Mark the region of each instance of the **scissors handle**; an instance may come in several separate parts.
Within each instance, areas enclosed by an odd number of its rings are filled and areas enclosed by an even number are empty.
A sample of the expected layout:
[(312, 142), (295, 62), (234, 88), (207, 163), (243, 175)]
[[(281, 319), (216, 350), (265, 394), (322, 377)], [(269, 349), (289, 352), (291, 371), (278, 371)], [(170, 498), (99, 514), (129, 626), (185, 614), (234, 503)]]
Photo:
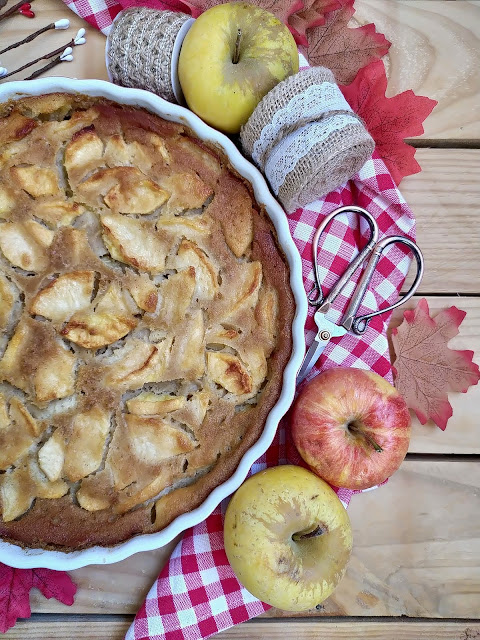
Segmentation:
[[(338, 208), (328, 215), (325, 218), (316, 230), (312, 240), (312, 254), (314, 269), (315, 285), (308, 295), (308, 299), (311, 305), (319, 308), (323, 313), (327, 312), (333, 302), (349, 281), (352, 276), (370, 253), (378, 240), (378, 226), (373, 216), (366, 210), (353, 205)], [(321, 235), (332, 220), (343, 213), (349, 212), (356, 213), (367, 221), (370, 231), (370, 236), (367, 244), (349, 265), (344, 273), (336, 283), (324, 300), (320, 282), (321, 278), (317, 258), (319, 239)], [(317, 296), (312, 300), (312, 293), (317, 290)]]
[[(342, 326), (348, 330), (351, 330), (358, 335), (362, 335), (365, 331), (371, 318), (390, 311), (398, 307), (412, 297), (416, 291), (422, 278), (424, 270), (424, 262), (422, 253), (418, 246), (409, 238), (401, 236), (390, 236), (379, 241), (375, 246), (367, 266), (355, 290), (354, 294), (346, 311), (342, 319)], [(415, 257), (417, 264), (417, 272), (414, 281), (406, 294), (398, 299), (395, 303), (385, 308), (379, 310), (359, 317), (355, 317), (377, 265), (381, 257), (387, 246), (393, 244), (403, 244), (411, 250)]]

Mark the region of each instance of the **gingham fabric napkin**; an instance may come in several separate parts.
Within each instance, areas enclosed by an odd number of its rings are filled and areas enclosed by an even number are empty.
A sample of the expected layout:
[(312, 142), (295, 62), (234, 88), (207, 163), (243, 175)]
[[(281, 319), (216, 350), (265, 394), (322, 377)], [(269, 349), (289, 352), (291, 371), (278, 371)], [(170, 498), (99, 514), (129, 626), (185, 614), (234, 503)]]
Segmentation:
[(123, 9), (133, 6), (143, 6), (157, 9), (175, 11), (190, 14), (189, 6), (181, 0), (78, 0), (62, 0), (68, 7), (92, 26), (98, 29), (107, 35), (115, 16)]
[[(240, 585), (228, 563), (223, 546), (223, 515), (229, 500), (225, 500), (204, 522), (187, 531), (158, 578), (153, 585), (126, 635), (125, 640), (199, 640), (259, 615), (269, 609), (268, 605), (258, 600)], [(381, 237), (385, 235), (407, 235), (414, 240), (415, 230), (414, 219), (405, 201), (396, 187), (383, 161), (375, 154), (352, 180), (326, 197), (296, 211), (288, 217), (290, 231), (302, 258), (304, 284), (307, 292), (312, 288), (314, 280), (311, 256), (311, 243), (315, 229), (325, 216), (339, 206), (356, 205), (367, 209), (377, 220)], [(349, 333), (330, 342), (307, 378), (312, 378), (320, 371), (338, 365), (372, 370), (392, 382), (392, 373), (386, 332), (390, 316), (382, 315), (371, 320), (367, 332), (361, 337)], [(319, 247), (320, 274), (324, 292), (328, 292), (365, 241), (367, 230), (354, 214), (344, 214), (331, 224)], [(392, 244), (379, 264), (358, 314), (363, 314), (391, 304), (398, 296), (410, 264), (410, 257), (404, 249)], [(125, 0), (63, 0), (69, 7), (95, 27), (106, 33), (118, 12), (127, 6), (138, 5), (182, 11), (188, 8), (179, 0), (165, 2)], [(289, 462), (302, 464), (288, 434), (288, 417), (281, 422), (274, 441), (266, 453), (252, 466), (251, 474), (268, 467)], [(338, 322), (345, 309), (360, 274), (358, 273), (337, 299), (329, 313), (329, 319)], [(316, 332), (313, 316), (314, 309), (310, 309), (305, 329), (306, 345), (310, 344)], [(354, 492), (343, 489), (335, 489), (346, 507)]]

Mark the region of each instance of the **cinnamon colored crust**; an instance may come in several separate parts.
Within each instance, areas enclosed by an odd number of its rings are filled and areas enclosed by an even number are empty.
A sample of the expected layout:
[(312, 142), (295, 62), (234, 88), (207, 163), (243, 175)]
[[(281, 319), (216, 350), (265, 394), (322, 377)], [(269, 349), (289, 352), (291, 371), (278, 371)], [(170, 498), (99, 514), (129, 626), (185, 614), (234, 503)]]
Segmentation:
[(256, 442), (281, 391), (283, 371), (291, 353), (294, 302), (289, 283), (289, 270), (268, 215), (255, 201), (250, 185), (233, 171), (224, 155), (196, 138), (186, 127), (166, 121), (145, 111), (90, 97), (57, 94), (23, 99), (0, 107), (0, 474), (0, 537), (27, 547), (75, 550), (95, 545), (112, 546), (137, 535), (159, 531), (179, 515), (200, 506), (213, 489), (231, 476), (245, 452)]

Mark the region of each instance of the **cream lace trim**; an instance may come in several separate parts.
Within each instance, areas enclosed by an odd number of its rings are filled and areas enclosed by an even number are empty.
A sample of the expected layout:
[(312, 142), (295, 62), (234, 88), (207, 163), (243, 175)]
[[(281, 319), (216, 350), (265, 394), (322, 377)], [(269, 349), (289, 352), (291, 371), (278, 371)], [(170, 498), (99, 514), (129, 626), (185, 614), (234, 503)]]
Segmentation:
[(266, 161), (264, 171), (275, 194), (278, 195), (279, 189), (284, 182), (286, 177), (295, 167), (300, 159), (308, 155), (313, 147), (320, 143), (325, 142), (334, 131), (338, 131), (352, 125), (358, 125), (358, 118), (352, 115), (342, 115), (336, 114), (329, 117), (324, 118), (318, 122), (310, 122), (299, 129), (292, 132), (274, 146)]
[(252, 158), (259, 166), (265, 163), (264, 155), (277, 140), (280, 134), (283, 136), (289, 128), (298, 126), (299, 122), (317, 121), (327, 114), (330, 115), (336, 112), (351, 112), (352, 110), (341, 93), (337, 85), (329, 82), (309, 86), (306, 90), (292, 98), (286, 106), (275, 112), (271, 122), (262, 129), (259, 139), (253, 144)]

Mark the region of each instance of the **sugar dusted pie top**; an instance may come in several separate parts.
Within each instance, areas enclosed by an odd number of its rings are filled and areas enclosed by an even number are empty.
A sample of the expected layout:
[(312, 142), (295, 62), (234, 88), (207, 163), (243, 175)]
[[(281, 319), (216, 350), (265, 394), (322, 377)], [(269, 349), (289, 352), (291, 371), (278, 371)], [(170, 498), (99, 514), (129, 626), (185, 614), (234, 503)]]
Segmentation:
[(86, 97), (56, 94), (4, 104), (0, 116), (0, 537), (28, 546), (74, 549), (97, 544), (111, 546), (136, 534), (161, 530), (176, 516), (199, 505), (212, 489), (232, 474), (245, 451), (259, 438), (267, 415), (280, 393), (282, 372), (290, 354), (293, 307), (288, 270), (269, 219), (255, 202), (250, 187), (231, 170), (225, 157), (198, 140), (185, 128), (138, 109)]

